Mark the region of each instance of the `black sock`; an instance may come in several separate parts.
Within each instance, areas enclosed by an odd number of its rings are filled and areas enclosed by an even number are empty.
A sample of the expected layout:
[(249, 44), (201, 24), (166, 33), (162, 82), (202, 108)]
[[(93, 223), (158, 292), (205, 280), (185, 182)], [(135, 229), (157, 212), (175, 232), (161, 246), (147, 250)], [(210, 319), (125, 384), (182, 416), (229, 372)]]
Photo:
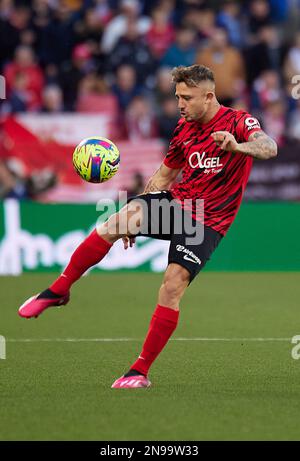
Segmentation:
[(132, 369), (128, 371), (124, 376), (125, 377), (127, 377), (140, 375), (146, 376), (144, 374), (136, 370)]
[(38, 299), (42, 298), (53, 299), (59, 298), (62, 296), (57, 294), (56, 294), (49, 289), (47, 289), (42, 292), (41, 292), (37, 298)]

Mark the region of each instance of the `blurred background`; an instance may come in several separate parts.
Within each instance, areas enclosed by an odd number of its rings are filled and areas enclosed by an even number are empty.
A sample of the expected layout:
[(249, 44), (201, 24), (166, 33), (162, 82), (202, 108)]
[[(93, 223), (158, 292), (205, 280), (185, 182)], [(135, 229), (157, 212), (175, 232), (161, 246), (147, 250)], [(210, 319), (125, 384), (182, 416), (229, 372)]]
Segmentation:
[[(279, 157), (267, 162), (255, 162), (245, 197), (251, 207), (253, 202), (284, 203), (299, 202), (300, 195), (300, 0), (252, 0), (246, 1), (182, 0), (45, 0), (0, 0), (0, 72), (6, 80), (6, 99), (1, 100), (0, 117), (0, 198), (21, 200), (18, 213), (35, 203), (85, 203), (94, 204), (103, 197), (117, 199), (119, 189), (133, 194), (141, 192), (148, 178), (161, 162), (178, 119), (177, 105), (170, 77), (170, 68), (180, 65), (203, 64), (215, 71), (217, 96), (222, 104), (248, 110), (260, 120), (263, 128), (279, 144)], [(83, 138), (95, 135), (111, 138), (119, 147), (121, 154), (121, 167), (118, 174), (108, 183), (96, 185), (84, 183), (74, 172), (71, 159), (74, 147)], [(6, 206), (3, 201), (2, 235), (8, 235)]]

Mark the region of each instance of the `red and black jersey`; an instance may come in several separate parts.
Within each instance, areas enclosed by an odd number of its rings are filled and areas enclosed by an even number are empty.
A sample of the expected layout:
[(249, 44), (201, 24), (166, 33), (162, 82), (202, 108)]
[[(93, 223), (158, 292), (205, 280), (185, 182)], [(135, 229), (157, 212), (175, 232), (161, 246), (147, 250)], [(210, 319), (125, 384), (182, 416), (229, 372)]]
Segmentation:
[[(223, 235), (227, 232), (239, 208), (249, 176), (253, 161), (253, 157), (240, 153), (234, 153), (225, 151), (218, 147), (211, 135), (215, 131), (227, 131), (233, 134), (238, 143), (247, 142), (250, 134), (261, 129), (258, 120), (244, 111), (221, 106), (218, 112), (208, 123), (202, 124), (198, 122), (186, 122), (185, 119), (180, 119), (176, 128), (167, 154), (164, 160), (165, 166), (176, 169), (182, 168), (182, 180), (170, 189), (172, 196), (191, 212), (194, 219), (202, 222)], [(204, 208), (200, 213), (196, 203), (196, 199), (204, 200)]]

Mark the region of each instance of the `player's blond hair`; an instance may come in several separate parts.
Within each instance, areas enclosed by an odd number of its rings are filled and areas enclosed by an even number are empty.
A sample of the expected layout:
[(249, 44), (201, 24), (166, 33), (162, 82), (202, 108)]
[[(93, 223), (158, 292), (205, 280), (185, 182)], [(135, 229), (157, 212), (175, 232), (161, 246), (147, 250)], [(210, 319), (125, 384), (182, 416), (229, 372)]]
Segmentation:
[(208, 67), (201, 65), (196, 64), (191, 66), (181, 66), (173, 68), (171, 73), (172, 79), (175, 84), (183, 82), (190, 87), (194, 87), (198, 86), (200, 82), (206, 81), (210, 81), (214, 84), (215, 82), (213, 73)]

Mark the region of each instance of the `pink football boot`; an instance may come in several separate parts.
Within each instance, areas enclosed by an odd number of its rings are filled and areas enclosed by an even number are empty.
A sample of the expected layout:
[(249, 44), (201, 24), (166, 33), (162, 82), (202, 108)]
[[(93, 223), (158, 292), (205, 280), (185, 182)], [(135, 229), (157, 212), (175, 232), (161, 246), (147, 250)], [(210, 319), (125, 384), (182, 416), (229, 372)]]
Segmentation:
[(148, 378), (142, 375), (137, 375), (135, 376), (131, 376), (127, 377), (123, 376), (118, 379), (112, 384), (111, 388), (147, 388), (151, 386), (151, 382), (148, 379)]
[(23, 303), (18, 312), (21, 317), (26, 318), (38, 317), (44, 310), (50, 307), (55, 306), (59, 307), (68, 303), (70, 296), (69, 292), (67, 294), (57, 298), (38, 298), (39, 294), (32, 297)]

